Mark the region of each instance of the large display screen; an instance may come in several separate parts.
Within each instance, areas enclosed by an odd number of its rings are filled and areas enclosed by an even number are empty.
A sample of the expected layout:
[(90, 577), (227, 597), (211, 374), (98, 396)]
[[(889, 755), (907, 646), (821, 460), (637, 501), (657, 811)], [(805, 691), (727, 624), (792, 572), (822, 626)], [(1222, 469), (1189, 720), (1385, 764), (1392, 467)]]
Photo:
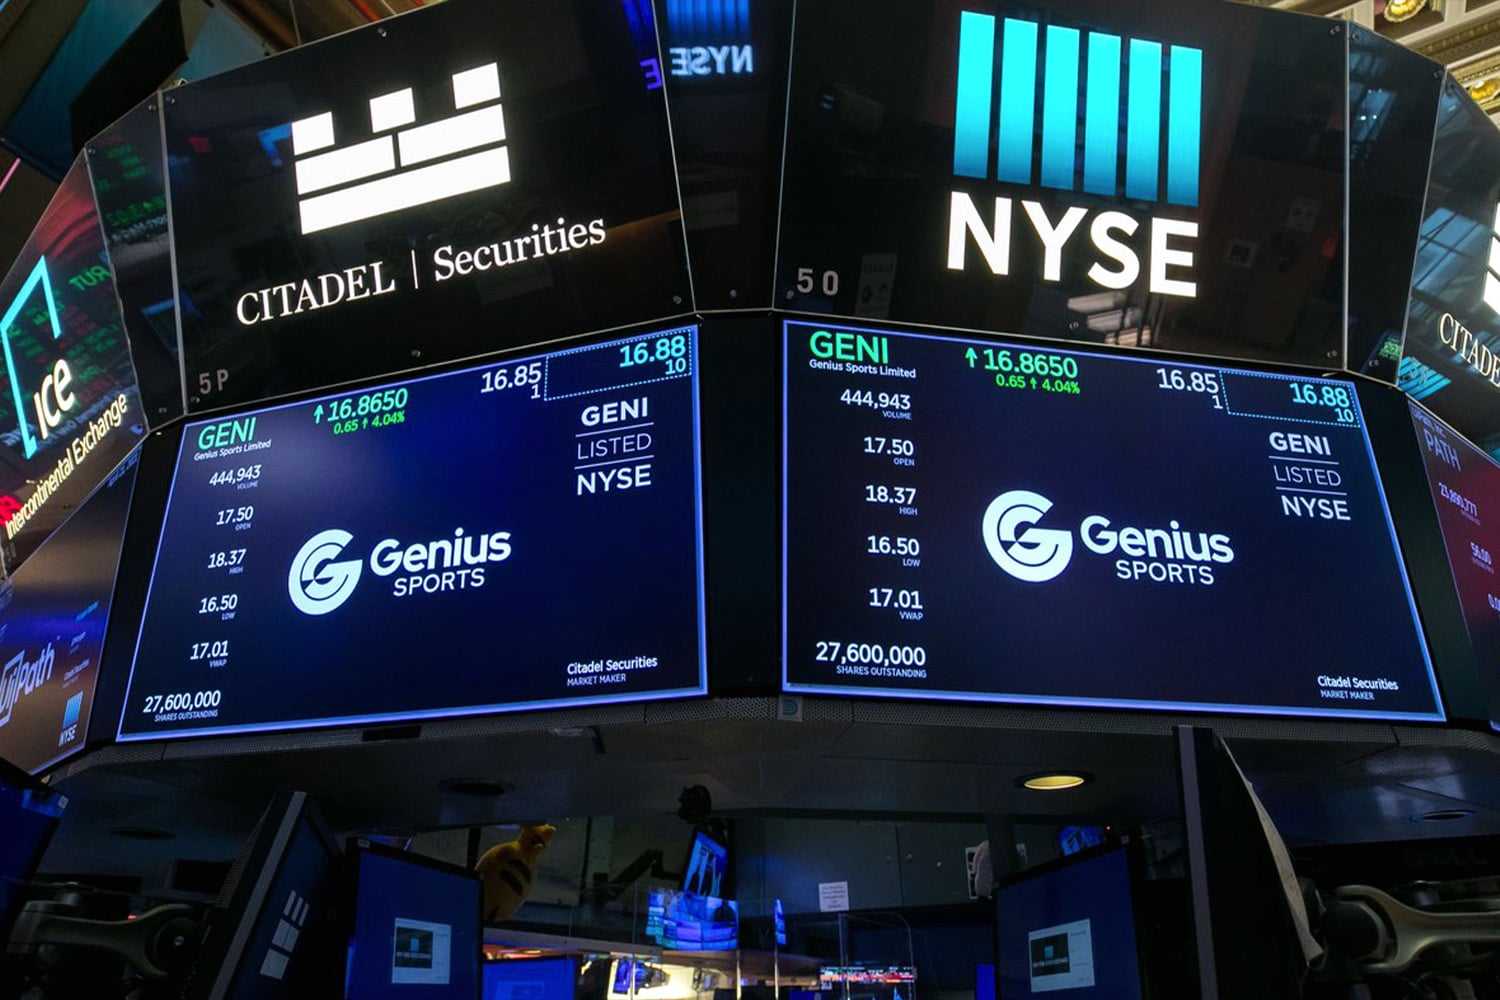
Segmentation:
[(1500, 465), (1442, 422), (1414, 403), (1411, 412), (1451, 570), (1476, 663), (1489, 698), (1492, 721), (1496, 717), (1494, 693), (1500, 686), (1500, 591), (1495, 560), (1500, 554)]
[(0, 613), (0, 755), (32, 773), (43, 771), (83, 748), (86, 739), (138, 461), (138, 451), (129, 456), (82, 505), (0, 589), (6, 602)]
[(1412, 274), (1398, 386), (1491, 455), (1500, 456), (1500, 313), (1500, 203), (1494, 178), (1500, 171), (1500, 134), (1452, 75), (1446, 77), (1438, 107), (1430, 170)]
[(1435, 682), (1353, 386), (1345, 381), (1192, 365), (1163, 357), (1129, 358), (1027, 345), (786, 322), (784, 685), (790, 691), (1411, 719), (1442, 719)]
[(196, 412), (541, 342), (581, 331), (604, 331), (689, 313), (693, 304), (660, 67), (644, 63), (642, 40), (656, 53), (650, 3), (601, 4), (585, 0), (449, 0), (173, 90), (163, 108), (187, 405)]
[(778, 307), (875, 321), (906, 322), (1337, 367), (1343, 356), (1347, 37), (1341, 25), (1242, 4), (1125, 4), (1112, 0), (986, 0), (871, 3), (866, 0), (805, 0), (796, 4), (775, 292)]
[(309, 400), (185, 427), (119, 733), (124, 740), (324, 724), (351, 724), (501, 710), (689, 695), (704, 692), (695, 327), (685, 327)]
[(80, 158), (65, 177), (12, 268), (0, 282), (0, 360), (5, 368), (0, 390), (0, 544), (7, 572), (14, 572), (63, 520), (140, 441), (145, 425), (128, 342), (86, 166)]

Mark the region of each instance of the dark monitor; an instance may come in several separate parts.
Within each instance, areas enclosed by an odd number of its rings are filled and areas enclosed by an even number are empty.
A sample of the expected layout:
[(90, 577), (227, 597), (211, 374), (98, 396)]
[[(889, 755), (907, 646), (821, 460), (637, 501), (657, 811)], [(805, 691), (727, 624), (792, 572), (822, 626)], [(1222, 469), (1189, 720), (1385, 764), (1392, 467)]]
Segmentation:
[(482, 1000), (573, 1000), (577, 976), (576, 959), (570, 956), (525, 960), (509, 960), (485, 963), (482, 972)]
[(341, 851), (303, 792), (280, 792), (265, 812), (234, 865), (209, 920), (203, 948), (195, 962), (184, 993), (186, 1000), (280, 1000), (291, 996), (328, 997), (339, 996), (342, 950), (330, 930), (338, 897)]
[(703, 832), (697, 831), (694, 836), (682, 885), (684, 891), (703, 896), (722, 897), (728, 865), (728, 848)]
[(22, 889), (33, 876), (67, 803), (67, 798), (0, 758), (0, 946), (8, 939), (10, 930), (23, 899)]
[(410, 997), (414, 1000), (475, 1000), (480, 996), (481, 932), (481, 880), (475, 872), (361, 840), (353, 843), (351, 862), (356, 884), (353, 931), (349, 946), (345, 1000), (379, 1000)]
[(1197, 978), (1196, 991), (1201, 1000), (1260, 1000), (1265, 997), (1298, 996), (1308, 963), (1304, 958), (1297, 922), (1307, 920), (1301, 897), (1290, 898), (1283, 888), (1292, 871), (1283, 845), (1229, 751), (1209, 728), (1178, 727), (1175, 734)]
[(997, 893), (999, 952), (998, 999), (1015, 1000), (1053, 991), (1076, 1000), (1107, 997), (1111, 1000), (1144, 1000), (1145, 994), (1137, 931), (1135, 887), (1140, 878), (1127, 848), (1108, 848), (1082, 854), (1003, 881)]

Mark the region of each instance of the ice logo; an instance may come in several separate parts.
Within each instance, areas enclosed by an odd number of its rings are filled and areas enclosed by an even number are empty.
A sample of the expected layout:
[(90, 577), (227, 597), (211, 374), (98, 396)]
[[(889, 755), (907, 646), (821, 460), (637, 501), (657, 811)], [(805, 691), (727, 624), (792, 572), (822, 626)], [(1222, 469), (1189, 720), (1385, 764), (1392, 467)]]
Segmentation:
[(348, 532), (340, 529), (330, 529), (318, 533), (306, 542), (293, 561), (288, 576), (289, 596), (297, 609), (307, 615), (318, 616), (334, 611), (348, 600), (360, 579), (363, 564), (361, 559), (336, 561), (354, 537)]
[(1001, 494), (990, 503), (983, 516), (982, 533), (988, 553), (1006, 573), (1023, 582), (1040, 583), (1049, 581), (1060, 575), (1070, 562), (1073, 551), (1073, 537), (1069, 531), (1033, 527), (1054, 506), (1049, 499), (1031, 491), (1017, 490)]

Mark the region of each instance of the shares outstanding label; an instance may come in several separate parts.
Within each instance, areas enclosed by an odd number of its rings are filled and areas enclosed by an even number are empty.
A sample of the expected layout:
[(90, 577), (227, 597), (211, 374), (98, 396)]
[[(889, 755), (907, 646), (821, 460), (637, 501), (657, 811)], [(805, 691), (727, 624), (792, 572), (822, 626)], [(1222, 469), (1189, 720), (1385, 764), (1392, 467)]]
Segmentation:
[(185, 426), (120, 732), (122, 739), (404, 719), (519, 708), (687, 695), (704, 691), (696, 392), (696, 328), (689, 327), (335, 395)]
[(788, 322), (785, 328), (785, 687), (794, 691), (1416, 719), (1442, 718), (1433, 675), (1353, 387), (1351, 383), (1050, 348)]

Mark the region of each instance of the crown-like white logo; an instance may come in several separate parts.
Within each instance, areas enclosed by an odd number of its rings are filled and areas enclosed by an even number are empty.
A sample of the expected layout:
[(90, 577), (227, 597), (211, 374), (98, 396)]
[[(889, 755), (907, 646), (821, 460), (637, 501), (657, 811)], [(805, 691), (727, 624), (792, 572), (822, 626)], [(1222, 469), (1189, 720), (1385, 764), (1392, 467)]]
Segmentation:
[(418, 126), (411, 87), (369, 100), (371, 139), (335, 148), (332, 112), (325, 112), (290, 124), (302, 234), (308, 234), (503, 184), (510, 180), (497, 62), (452, 74), (455, 115)]

